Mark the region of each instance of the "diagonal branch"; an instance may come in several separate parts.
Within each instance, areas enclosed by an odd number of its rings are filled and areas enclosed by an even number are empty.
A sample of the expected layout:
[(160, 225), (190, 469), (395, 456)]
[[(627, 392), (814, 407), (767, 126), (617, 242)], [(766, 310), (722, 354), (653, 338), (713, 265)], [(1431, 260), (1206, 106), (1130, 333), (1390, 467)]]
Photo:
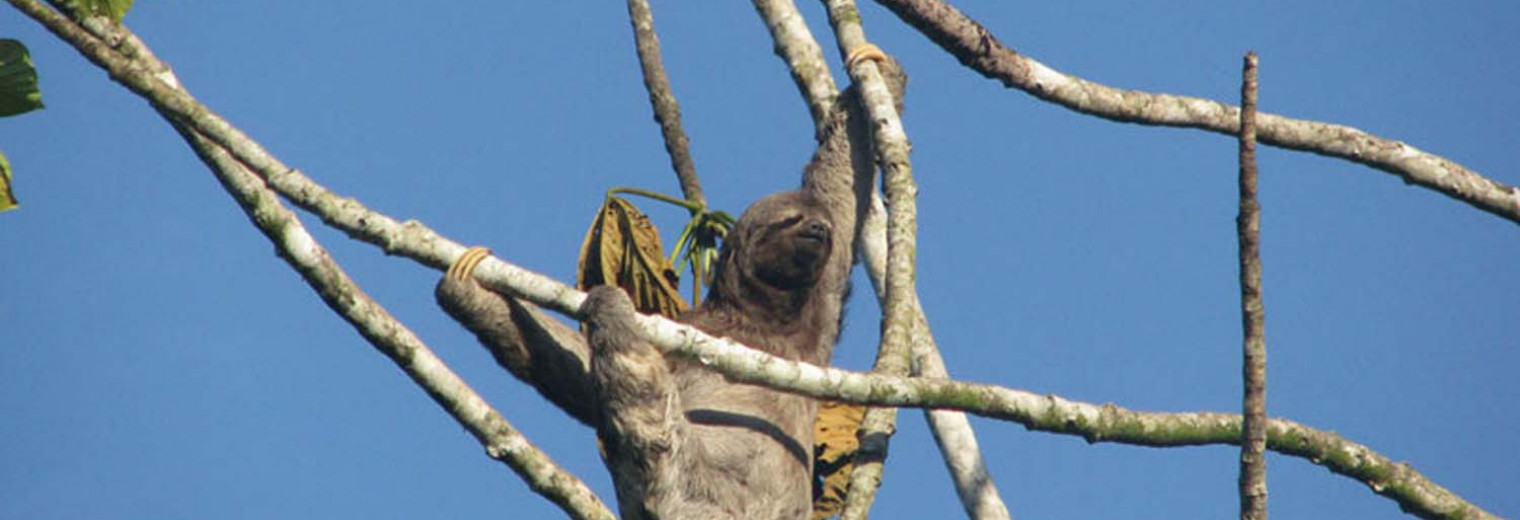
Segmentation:
[[(1212, 100), (1113, 88), (1061, 73), (1002, 44), (991, 32), (942, 0), (877, 0), (970, 68), (991, 79), (1075, 111), (1120, 122), (1194, 128), (1230, 135), (1239, 133), (1239, 108)], [(1520, 223), (1520, 188), (1509, 186), (1468, 169), (1455, 162), (1398, 141), (1383, 138), (1352, 127), (1261, 113), (1258, 118), (1258, 139), (1265, 144), (1353, 161), (1399, 176), (1406, 182), (1431, 189), (1513, 222)]]
[[(931, 428), (931, 432), (950, 472), (963, 507), (972, 520), (1008, 520), (1011, 516), (986, 466), (975, 434), (965, 413), (954, 409), (926, 408), (922, 411)], [(949, 380), (949, 374), (934, 339), (924, 312), (915, 296), (912, 304), (913, 322), (911, 330), (911, 376)], [(886, 245), (884, 208), (879, 199), (873, 199), (875, 218), (867, 218), (863, 232), (861, 250), (868, 273), (879, 300), (884, 301), (885, 285)]]
[(681, 187), (685, 199), (705, 207), (706, 203), (689, 149), (689, 141), (682, 127), (680, 106), (672, 92), (662, 61), (659, 40), (654, 28), (653, 15), (647, 0), (628, 0), (627, 4), (630, 20), (634, 30), (636, 48), (646, 89), (657, 121), (660, 125), (665, 147)]
[[(268, 186), (220, 146), (208, 140), (169, 113), (159, 112), (182, 136), (249, 217), (253, 224), (275, 245), (279, 254), (327, 304), (364, 338), (392, 361), (481, 443), (490, 457), (508, 465), (534, 490), (577, 519), (614, 519), (614, 515), (586, 484), (556, 464), (548, 455), (535, 446), (428, 348), (424, 342), (357, 286)], [(112, 48), (121, 53), (106, 51), (103, 55), (106, 59), (135, 61), (169, 88), (183, 92), (169, 67), (157, 60), (134, 34), (99, 17), (86, 20), (90, 35), (47, 8), (32, 3), (33, 10), (22, 9), (71, 31), (77, 39), (97, 44), (97, 49)]]
[(839, 93), (820, 48), (792, 0), (752, 0), (774, 41), (774, 51), (787, 65), (792, 77), (808, 106), (819, 138), (832, 110)]
[(1255, 156), (1258, 83), (1256, 53), (1250, 52), (1245, 58), (1239, 142), (1239, 214), (1237, 218), (1243, 334), (1243, 412), (1239, 485), (1241, 520), (1267, 520), (1267, 486), (1265, 468), (1266, 422), (1266, 353), (1259, 239), (1260, 231), (1260, 208), (1257, 198), (1257, 166)]
[[(1081, 436), (1091, 442), (1114, 442), (1146, 446), (1180, 446), (1239, 443), (1241, 427), (1239, 415), (1215, 413), (1148, 413), (1078, 402), (1011, 389), (930, 378), (907, 378), (862, 374), (781, 360), (730, 341), (711, 337), (695, 329), (659, 318), (641, 317), (641, 324), (661, 351), (702, 361), (736, 379), (816, 397), (873, 405), (956, 409), (1023, 424), (1028, 429)], [(355, 238), (381, 247), (389, 254), (404, 256), (441, 270), (466, 249), (414, 220), (404, 224), (331, 192), (283, 164), (184, 92), (155, 80), (152, 68), (127, 60), (62, 17), (31, 0), (5, 0), (59, 36), (122, 83), (184, 125), (209, 138), (285, 198)], [(1394, 462), (1358, 443), (1290, 421), (1277, 419), (1268, 422), (1268, 450), (1305, 459), (1362, 482), (1415, 515), (1428, 519), (1497, 518), (1431, 481), (1406, 464)], [(556, 281), (495, 259), (486, 259), (475, 272), (486, 286), (577, 317), (584, 294)]]
[[(126, 45), (126, 38), (136, 39), (124, 28), (119, 29), (128, 38), (116, 37), (101, 42), (61, 15), (31, 0), (5, 0), (72, 46), (86, 58), (108, 72), (112, 79), (148, 101), (160, 112), (164, 112), (224, 149), (282, 196), (299, 207), (321, 217), (325, 223), (342, 230), (352, 237), (378, 246), (390, 254), (402, 254), (432, 268), (443, 270), (467, 248), (462, 245), (448, 240), (417, 222), (402, 223), (369, 209), (354, 199), (339, 196), (279, 160), (257, 143), (176, 85), (162, 80), (158, 75), (168, 67), (159, 68), (118, 54), (113, 47)], [(541, 298), (558, 295), (540, 294)]]
[(266, 237), (277, 246), (279, 254), (321, 296), (322, 300), (380, 352), (385, 355), (483, 445), (489, 457), (506, 464), (524, 480), (532, 490), (559, 506), (570, 518), (611, 520), (617, 518), (586, 484), (553, 461), (446, 365), (423, 341), (359, 288), (299, 221), (259, 179), (218, 146), (166, 116)]

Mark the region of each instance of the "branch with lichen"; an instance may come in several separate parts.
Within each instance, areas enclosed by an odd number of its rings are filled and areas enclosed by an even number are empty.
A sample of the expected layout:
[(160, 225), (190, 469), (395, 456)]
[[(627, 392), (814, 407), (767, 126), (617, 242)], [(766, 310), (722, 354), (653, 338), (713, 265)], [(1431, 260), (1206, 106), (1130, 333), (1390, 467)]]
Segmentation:
[[(1154, 447), (1217, 445), (1239, 445), (1243, 420), (1239, 414), (1208, 412), (1169, 413), (1132, 411), (1112, 404), (1099, 405), (997, 386), (930, 378), (913, 378), (854, 372), (781, 359), (725, 339), (709, 337), (695, 329), (660, 318), (640, 316), (640, 324), (652, 342), (664, 352), (694, 359), (740, 382), (757, 384), (823, 399), (878, 406), (954, 409), (1020, 424), (1031, 430), (1080, 436), (1092, 443), (1105, 442)], [(1498, 518), (1426, 478), (1407, 464), (1395, 462), (1367, 447), (1334, 434), (1284, 419), (1269, 419), (1267, 423), (1267, 448), (1282, 454), (1302, 458), (1370, 486), (1373, 491), (1397, 502), (1403, 510), (1427, 519), (1494, 519)]]
[(807, 105), (815, 125), (815, 135), (821, 139), (823, 129), (839, 93), (819, 45), (810, 32), (805, 21), (792, 0), (753, 0), (754, 5), (772, 37), (775, 54), (783, 60)]
[[(941, 0), (876, 0), (967, 66), (988, 78), (1075, 111), (1115, 121), (1150, 125), (1194, 128), (1234, 136), (1239, 132), (1239, 108), (1213, 100), (1114, 88), (1061, 73), (1004, 45), (987, 29)], [(1380, 137), (1352, 127), (1263, 113), (1257, 117), (1258, 140), (1265, 144), (1348, 160), (1400, 176), (1406, 183), (1420, 185), (1520, 224), (1520, 188), (1492, 180), (1451, 160), (1418, 149), (1403, 142)]]
[[(916, 185), (911, 176), (910, 147), (893, 97), (875, 64), (864, 57), (881, 51), (866, 41), (858, 10), (852, 0), (825, 0), (825, 4), (850, 76), (861, 92), (861, 99), (870, 120), (879, 164), (884, 172), (883, 185), (890, 207), (884, 232), (887, 253), (885, 263), (873, 261), (868, 247), (861, 247), (884, 310), (882, 344), (873, 372), (905, 376), (912, 366), (914, 375), (949, 378), (914, 288), (916, 249)], [(978, 520), (1002, 520), (1011, 517), (987, 469), (968, 419), (961, 413), (943, 410), (926, 410), (925, 416), (956, 487), (957, 494), (969, 517)], [(862, 423), (860, 457), (852, 475), (849, 495), (841, 519), (865, 518), (880, 484), (888, 438), (894, 429), (895, 409), (873, 408)], [(865, 227), (874, 231), (881, 226), (870, 221), (870, 213)], [(868, 236), (861, 244), (874, 242), (875, 236)]]
[[(373, 346), (392, 361), (482, 444), (489, 456), (510, 466), (531, 488), (577, 519), (612, 519), (616, 517), (585, 483), (556, 464), (550, 457), (531, 442), (439, 358), (423, 341), (356, 285), (268, 186), (223, 148), (207, 139), (167, 110), (159, 113), (178, 131), (261, 232), (275, 245), (279, 254), (327, 304)], [(183, 93), (171, 70), (129, 31), (98, 16), (84, 20), (84, 30), (47, 8), (34, 4), (23, 11), (52, 23), (48, 28), (67, 31), (78, 41), (91, 42), (96, 50), (111, 49), (100, 54), (101, 60), (130, 61), (169, 88)]]
[[(640, 324), (664, 353), (696, 359), (737, 380), (811, 396), (869, 405), (953, 409), (1015, 422), (1034, 430), (1081, 436), (1091, 442), (1112, 442), (1157, 447), (1239, 443), (1240, 415), (1217, 413), (1153, 413), (1130, 411), (1111, 405), (1100, 406), (1006, 388), (929, 378), (909, 378), (863, 374), (787, 361), (661, 318), (640, 317)], [(124, 56), (115, 47), (128, 44), (129, 38), (102, 42), (35, 0), (6, 0), (110, 73), (111, 77), (151, 103), (167, 117), (209, 141), (276, 193), (357, 239), (377, 245), (388, 254), (403, 256), (436, 269), (445, 268), (467, 248), (414, 221), (403, 223), (369, 209), (353, 199), (338, 196), (282, 162), (176, 86), (156, 78), (163, 70)], [(1404, 509), (1426, 519), (1498, 518), (1425, 478), (1407, 464), (1395, 463), (1368, 448), (1334, 434), (1276, 418), (1268, 422), (1268, 450), (1309, 460), (1369, 485), (1375, 492), (1395, 500)], [(576, 317), (585, 294), (544, 276), (490, 257), (474, 272), (485, 286)], [(310, 237), (261, 202), (251, 216), (256, 224), (267, 220), (276, 224), (269, 229), (282, 241), (289, 240), (296, 260), (316, 260), (314, 273), (331, 276), (335, 271), (324, 271)], [(405, 337), (391, 322), (376, 322), (373, 341)], [(527, 444), (504, 442), (491, 451), (492, 456), (518, 457)], [(530, 483), (563, 484), (567, 473), (536, 473)], [(340, 304), (368, 310), (362, 300), (342, 301), (358, 295), (339, 291), (335, 297)], [(457, 416), (489, 409), (463, 406), (449, 411)], [(396, 351), (400, 359), (420, 351), (403, 349)], [(424, 358), (411, 357), (411, 364), (432, 363)]]
[(557, 464), (478, 394), (419, 338), (355, 284), (301, 224), (294, 213), (281, 204), (277, 195), (220, 147), (165, 115), (267, 238), (276, 246), (280, 256), (319, 294), (322, 300), (380, 352), (388, 357), (484, 447), (488, 456), (507, 465), (535, 491), (560, 507), (573, 519), (616, 519), (605, 503), (581, 480)]
[[(962, 412), (930, 409), (924, 412), (963, 506), (972, 519), (999, 520), (1009, 518), (1007, 509), (992, 481), (968, 418)], [(816, 128), (824, 128), (837, 93), (820, 49), (791, 0), (754, 0), (757, 10), (772, 34), (777, 54), (787, 63), (792, 75), (809, 106)], [(870, 189), (868, 209), (861, 224), (855, 247), (866, 268), (879, 302), (886, 308), (887, 223), (885, 207), (875, 189)], [(949, 378), (916, 296), (912, 301), (913, 326), (910, 331), (913, 361), (910, 365), (918, 376)]]
[[(965, 413), (953, 410), (926, 408), (923, 412), (955, 486), (959, 498), (969, 517), (975, 520), (1004, 520), (1011, 517), (988, 470), (973, 428)], [(857, 251), (880, 304), (885, 308), (887, 259), (887, 209), (878, 194), (873, 189), (868, 212), (862, 221)], [(923, 310), (915, 292), (911, 307), (913, 322), (910, 332), (911, 355), (910, 374), (914, 376), (946, 379), (950, 377)]]
[[(876, 61), (886, 57), (865, 38), (858, 10), (853, 0), (824, 0), (841, 55), (846, 57), (847, 71), (860, 93), (860, 101), (869, 121), (878, 164), (883, 172), (883, 186), (888, 207), (886, 277), (880, 345), (872, 373), (905, 377), (909, 372), (909, 333), (913, 324), (911, 303), (916, 299), (915, 277), (916, 231), (916, 187), (913, 182), (906, 135), (896, 108), (896, 100), (886, 84)], [(845, 503), (840, 514), (840, 520), (864, 520), (880, 487), (891, 434), (895, 432), (896, 408), (876, 407), (868, 410), (858, 432), (860, 441)]]

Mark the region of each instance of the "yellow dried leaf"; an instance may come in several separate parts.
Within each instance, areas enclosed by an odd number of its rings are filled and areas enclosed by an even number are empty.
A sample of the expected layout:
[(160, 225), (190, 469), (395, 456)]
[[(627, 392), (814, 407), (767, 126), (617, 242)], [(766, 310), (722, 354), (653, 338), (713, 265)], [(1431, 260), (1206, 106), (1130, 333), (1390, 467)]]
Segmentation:
[(866, 406), (830, 401), (820, 401), (818, 413), (815, 423), (814, 498), (812, 520), (822, 520), (838, 514), (844, 503), (847, 492), (855, 454), (859, 449), (858, 432), (866, 410)]
[(677, 291), (679, 280), (676, 272), (664, 255), (658, 231), (645, 215), (625, 199), (610, 195), (599, 210), (583, 242), (577, 268), (577, 286), (583, 290), (603, 284), (615, 285), (627, 292), (640, 312), (675, 317), (686, 308)]
[(11, 176), (9, 164), (3, 153), (0, 153), (0, 211), (5, 211), (17, 208), (19, 204), (14, 195), (11, 188)]

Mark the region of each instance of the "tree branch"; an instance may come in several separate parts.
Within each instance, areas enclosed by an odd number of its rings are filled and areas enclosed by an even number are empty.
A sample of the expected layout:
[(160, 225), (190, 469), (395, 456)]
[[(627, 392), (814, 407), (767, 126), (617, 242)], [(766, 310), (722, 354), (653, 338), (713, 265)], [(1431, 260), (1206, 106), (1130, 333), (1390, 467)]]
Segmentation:
[[(164, 82), (152, 67), (117, 54), (111, 47), (123, 44), (124, 38), (112, 39), (109, 44), (95, 39), (64, 17), (32, 0), (5, 0), (72, 46), (86, 58), (108, 72), (113, 79), (152, 104), (223, 148), (278, 193), (299, 207), (321, 217), (325, 223), (344, 231), (351, 237), (379, 246), (387, 253), (403, 255), (435, 269), (443, 270), (465, 250), (466, 246), (450, 241), (415, 221), (402, 223), (367, 208), (356, 200), (336, 195), (300, 172), (284, 164), (258, 144), (176, 85)], [(523, 287), (541, 288), (530, 281), (525, 281)], [(553, 298), (558, 294), (539, 294), (540, 297)], [(121, 33), (132, 35), (123, 27)], [(578, 306), (580, 293), (575, 292)]]
[[(976, 520), (1007, 520), (1010, 515), (988, 471), (973, 429), (965, 413), (953, 410), (926, 408), (923, 412), (955, 485), (958, 496), (969, 517)], [(863, 219), (857, 249), (879, 303), (885, 304), (886, 295), (887, 237), (887, 211), (880, 197), (872, 190), (869, 211)], [(915, 294), (912, 302), (913, 326), (910, 331), (911, 353), (910, 374), (916, 377), (950, 378), (921, 305)]]
[[(260, 179), (218, 145), (204, 138), (169, 112), (160, 110), (160, 114), (178, 131), (261, 232), (275, 245), (279, 254), (326, 303), (374, 347), (389, 358), (486, 448), (487, 455), (508, 465), (534, 490), (577, 519), (615, 519), (614, 515), (586, 484), (556, 464), (551, 458), (532, 443), (440, 359), (420, 339), (354, 283), (296, 217)], [(75, 42), (85, 42), (101, 53), (100, 58), (115, 61), (132, 61), (173, 90), (184, 93), (170, 69), (160, 61), (129, 31), (98, 16), (85, 21), (90, 34), (49, 8), (22, 0), (10, 0), (13, 5), (57, 33), (68, 32)]]
[[(1238, 134), (1239, 109), (1213, 100), (1112, 88), (1061, 73), (1002, 44), (990, 31), (941, 0), (877, 0), (970, 68), (991, 79), (1078, 112), (1116, 121), (1151, 125), (1195, 128), (1228, 135)], [(1520, 188), (1509, 186), (1472, 171), (1451, 160), (1422, 151), (1403, 142), (1383, 138), (1352, 127), (1262, 113), (1258, 117), (1258, 139), (1265, 144), (1353, 161), (1399, 176), (1407, 183), (1431, 189), (1513, 222), (1520, 223)]]
[[(969, 518), (976, 520), (1008, 520), (1011, 516), (984, 462), (975, 433), (965, 413), (960, 411), (926, 407), (923, 412), (955, 485), (958, 496)], [(911, 306), (914, 322), (910, 331), (911, 351), (910, 376), (949, 380), (949, 375), (916, 294)], [(868, 217), (862, 231), (861, 251), (868, 274), (879, 300), (885, 300), (886, 260), (885, 210), (879, 198), (873, 198), (873, 215)]]
[[(862, 105), (869, 117), (878, 163), (883, 171), (883, 185), (888, 205), (886, 287), (883, 308), (881, 343), (872, 372), (903, 377), (909, 373), (910, 331), (915, 323), (912, 303), (917, 300), (914, 282), (916, 249), (916, 187), (912, 178), (908, 141), (897, 111), (897, 100), (887, 86), (875, 60), (859, 58), (871, 52), (882, 53), (866, 40), (857, 7), (852, 0), (824, 0), (838, 45), (852, 80), (859, 90)], [(896, 408), (872, 408), (867, 412), (860, 429), (860, 445), (840, 520), (858, 520), (866, 518), (879, 488), (890, 437), (895, 431)]]
[(1237, 218), (1243, 334), (1243, 420), (1241, 445), (1239, 487), (1241, 520), (1267, 520), (1267, 488), (1265, 468), (1266, 426), (1266, 353), (1259, 239), (1260, 229), (1260, 208), (1257, 198), (1257, 166), (1255, 156), (1257, 92), (1257, 55), (1253, 52), (1247, 54), (1244, 60), (1239, 142), (1239, 214)]
[[(1106, 442), (1156, 447), (1240, 444), (1243, 418), (1236, 414), (1206, 412), (1166, 413), (1131, 411), (1112, 404), (1098, 405), (996, 386), (929, 378), (914, 378), (860, 373), (784, 360), (727, 340), (708, 337), (695, 329), (655, 317), (641, 316), (639, 321), (654, 344), (668, 354), (685, 356), (718, 370), (736, 381), (757, 384), (819, 398), (867, 405), (953, 409), (1017, 423), (1031, 430), (1081, 436), (1091, 443)], [(1475, 519), (1494, 520), (1499, 518), (1424, 477), (1410, 465), (1393, 461), (1367, 447), (1330, 433), (1281, 418), (1267, 421), (1267, 448), (1282, 454), (1302, 458), (1368, 485), (1374, 492), (1394, 500), (1405, 511), (1425, 519)]]
[(792, 0), (752, 0), (774, 41), (774, 51), (785, 63), (808, 107), (815, 125), (815, 137), (822, 139), (822, 132), (839, 93), (820, 48)]
[[(815, 397), (872, 405), (957, 409), (1023, 424), (1029, 429), (1081, 436), (1091, 442), (1112, 442), (1157, 447), (1239, 443), (1241, 427), (1239, 415), (1215, 413), (1148, 413), (1070, 401), (1053, 395), (1041, 396), (1019, 390), (936, 379), (868, 375), (786, 361), (665, 319), (640, 316), (640, 323), (656, 346), (668, 354), (687, 356), (705, 363), (736, 379)], [(402, 223), (367, 208), (351, 198), (339, 197), (283, 163), (182, 91), (160, 82), (150, 68), (130, 62), (62, 17), (31, 0), (5, 0), (66, 41), (119, 82), (216, 144), (285, 198), (355, 238), (381, 247), (386, 253), (403, 256), (441, 270), (467, 249), (415, 221)], [(1359, 480), (1413, 514), (1427, 519), (1498, 518), (1425, 478), (1407, 464), (1396, 463), (1360, 444), (1285, 419), (1268, 421), (1268, 449), (1323, 465), (1332, 471)], [(577, 318), (584, 294), (554, 280), (490, 257), (477, 268), (476, 275), (487, 287), (514, 295)], [(507, 443), (504, 451), (510, 455), (514, 446)]]
[(555, 504), (572, 518), (611, 520), (617, 518), (584, 482), (555, 463), (434, 354), (426, 344), (359, 288), (297, 219), (259, 179), (218, 146), (164, 114), (263, 233), (277, 247), (280, 257), (296, 270), (321, 299), (381, 353), (387, 356), (484, 447), (488, 456), (506, 464), (536, 492)]
[[(971, 519), (1006, 520), (1009, 515), (988, 472), (969, 421), (960, 411), (926, 409), (924, 413), (962, 503)], [(823, 129), (837, 94), (820, 49), (792, 2), (788, 0), (755, 0), (755, 4), (776, 42), (776, 52), (786, 63), (808, 104), (817, 128)], [(863, 218), (855, 246), (866, 267), (878, 300), (885, 309), (887, 248), (886, 233), (886, 210), (876, 190), (871, 189), (869, 210)], [(913, 359), (911, 367), (917, 376), (949, 378), (918, 301), (915, 297), (912, 303), (914, 322), (910, 337)]]
[(659, 40), (655, 31), (652, 13), (647, 0), (627, 0), (627, 7), (635, 38), (636, 48), (646, 89), (657, 121), (660, 125), (665, 147), (685, 198), (705, 208), (706, 203), (689, 149), (689, 141), (682, 127), (680, 106), (672, 92), (662, 62)]

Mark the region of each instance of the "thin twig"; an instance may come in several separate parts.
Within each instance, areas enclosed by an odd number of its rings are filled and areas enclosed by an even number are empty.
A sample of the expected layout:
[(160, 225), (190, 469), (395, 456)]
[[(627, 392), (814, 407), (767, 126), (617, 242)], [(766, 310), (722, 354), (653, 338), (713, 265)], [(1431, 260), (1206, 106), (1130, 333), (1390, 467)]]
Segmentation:
[(1267, 490), (1265, 460), (1266, 432), (1266, 352), (1259, 239), (1260, 229), (1260, 208), (1257, 198), (1257, 167), (1255, 155), (1255, 124), (1258, 85), (1256, 53), (1250, 52), (1244, 59), (1239, 145), (1239, 214), (1237, 218), (1237, 229), (1239, 245), (1240, 284), (1243, 330), (1243, 411), (1239, 485), (1241, 520), (1267, 520)]
[[(1148, 446), (1179, 446), (1240, 443), (1240, 415), (1212, 413), (1148, 413), (1128, 411), (1112, 405), (1100, 406), (998, 387), (927, 378), (909, 379), (856, 373), (782, 360), (725, 339), (713, 338), (696, 329), (659, 318), (647, 317), (639, 319), (651, 338), (664, 352), (703, 361), (735, 379), (820, 398), (874, 405), (958, 409), (1022, 424), (1030, 429), (1082, 436), (1091, 442), (1112, 442)], [(38, 12), (35, 0), (6, 0), (59, 36), (129, 89), (172, 114), (174, 118), (213, 140), (282, 196), (354, 238), (379, 246), (388, 254), (403, 256), (435, 269), (443, 269), (467, 248), (414, 221), (403, 223), (369, 209), (353, 199), (338, 196), (297, 171), (287, 167), (184, 92), (159, 85), (151, 70), (126, 63), (106, 46), (90, 38), (52, 11)], [(1268, 421), (1268, 450), (1308, 460), (1364, 483), (1417, 516), (1430, 519), (1493, 519), (1497, 517), (1458, 497), (1405, 464), (1396, 463), (1362, 445), (1290, 421), (1275, 419)], [(586, 295), (544, 276), (490, 257), (475, 272), (483, 285), (574, 317)]]
[(662, 61), (659, 40), (654, 28), (653, 15), (647, 0), (627, 0), (627, 7), (634, 32), (637, 53), (641, 66), (642, 74), (656, 120), (660, 125), (665, 147), (685, 198), (705, 208), (706, 202), (689, 149), (689, 141), (682, 127), (680, 106), (672, 92)]
[[(990, 31), (941, 0), (875, 0), (912, 25), (968, 67), (1003, 84), (1076, 111), (1115, 121), (1151, 125), (1195, 128), (1231, 136), (1238, 134), (1238, 108), (1212, 100), (1118, 89), (1063, 74), (1002, 44)], [(1520, 223), (1520, 189), (1485, 177), (1451, 160), (1422, 151), (1405, 143), (1384, 138), (1351, 127), (1262, 113), (1258, 118), (1258, 137), (1261, 143), (1353, 161), (1399, 176), (1407, 183), (1423, 186), (1514, 222)]]
[(678, 199), (656, 192), (639, 188), (629, 187), (613, 187), (606, 192), (609, 196), (617, 194), (628, 194), (637, 195), (681, 207), (693, 213), (700, 213), (703, 208), (699, 203), (690, 199)]

